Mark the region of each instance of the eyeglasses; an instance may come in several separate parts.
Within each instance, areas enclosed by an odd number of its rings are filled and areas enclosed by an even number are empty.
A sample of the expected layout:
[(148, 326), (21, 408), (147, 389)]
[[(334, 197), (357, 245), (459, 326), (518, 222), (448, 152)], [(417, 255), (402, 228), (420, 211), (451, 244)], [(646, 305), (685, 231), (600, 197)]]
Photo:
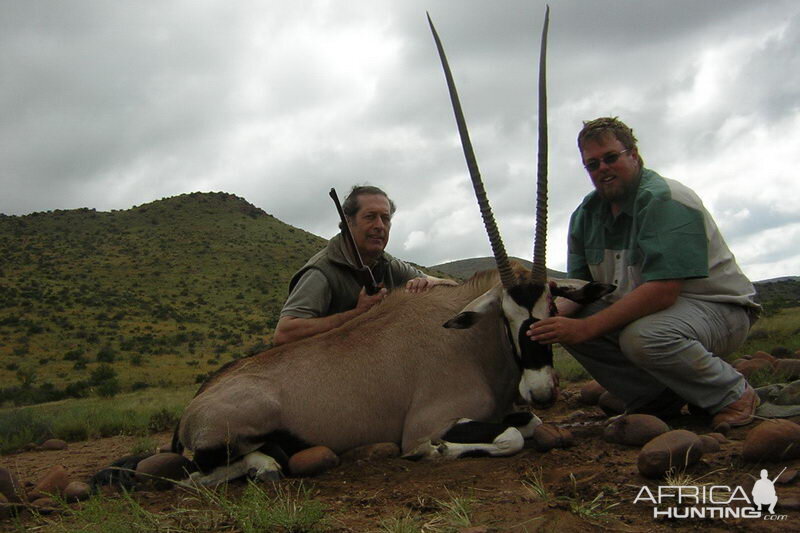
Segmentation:
[(607, 154), (600, 158), (600, 160), (594, 159), (589, 160), (584, 166), (589, 172), (593, 172), (599, 169), (601, 161), (607, 165), (611, 165), (618, 161), (619, 157), (623, 154), (630, 151), (632, 149), (628, 149), (618, 152), (614, 152)]

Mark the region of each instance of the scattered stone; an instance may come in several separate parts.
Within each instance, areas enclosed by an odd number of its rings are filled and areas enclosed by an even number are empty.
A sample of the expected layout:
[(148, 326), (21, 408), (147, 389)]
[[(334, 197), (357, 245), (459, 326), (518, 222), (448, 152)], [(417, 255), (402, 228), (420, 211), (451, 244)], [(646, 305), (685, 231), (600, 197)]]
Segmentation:
[(293, 455), (289, 460), (289, 470), (292, 475), (300, 477), (313, 476), (320, 474), (339, 465), (339, 457), (330, 449), (324, 446), (317, 446), (300, 451)]
[(69, 503), (81, 501), (88, 499), (91, 494), (91, 489), (89, 485), (83, 482), (73, 481), (66, 486), (64, 490), (64, 499)]
[(9, 503), (19, 503), (26, 500), (25, 490), (18, 480), (15, 474), (6, 468), (0, 467), (0, 494), (4, 495)]
[(748, 433), (744, 441), (742, 456), (745, 460), (754, 462), (761, 461), (779, 461), (800, 458), (800, 425), (786, 419), (775, 419), (765, 421), (757, 426)]
[(776, 357), (766, 352), (762, 351), (759, 351), (752, 355), (752, 360), (764, 360), (768, 361), (773, 365), (776, 363), (777, 359)]
[(721, 450), (720, 442), (713, 437), (709, 435), (700, 435), (700, 437), (704, 455), (717, 452)]
[(743, 356), (739, 358), (730, 363), (734, 368), (738, 369), (738, 367), (742, 365), (744, 363), (750, 360), (750, 357), (747, 357)]
[(151, 484), (155, 489), (166, 489), (172, 486), (171, 481), (179, 481), (187, 478), (194, 469), (190, 460), (180, 454), (172, 453), (161, 453), (152, 455), (139, 461), (135, 469), (136, 471), (135, 477), (137, 481)]
[(569, 430), (549, 424), (541, 424), (535, 428), (532, 436), (532, 440), (535, 448), (540, 452), (545, 452), (554, 448), (564, 448), (572, 446), (574, 443), (573, 435)]
[(724, 434), (716, 432), (711, 432), (713, 433), (708, 433), (707, 436), (711, 437), (718, 441), (720, 444), (724, 444), (730, 441), (726, 438)]
[(727, 436), (731, 429), (731, 428), (730, 424), (726, 422), (722, 422), (713, 428), (714, 433), (717, 433), (722, 435), (723, 436)]
[(644, 414), (632, 414), (620, 417), (607, 425), (604, 431), (604, 439), (608, 442), (632, 446), (642, 446), (656, 437), (670, 430), (669, 426), (662, 420), (655, 416)]
[(779, 484), (788, 484), (795, 480), (796, 476), (797, 478), (798, 471), (794, 469), (787, 469), (777, 478), (775, 482)]
[(43, 515), (47, 515), (52, 514), (61, 510), (59, 504), (53, 498), (47, 497), (41, 497), (36, 499), (31, 502), (31, 506), (36, 509), (37, 512)]
[(45, 475), (35, 486), (28, 496), (31, 502), (44, 497), (49, 497), (52, 495), (62, 495), (64, 490), (70, 481), (68, 473), (64, 467), (60, 465), (55, 465)]
[(400, 448), (396, 443), (390, 442), (385, 442), (366, 445), (354, 448), (342, 454), (341, 459), (349, 461), (371, 461), (398, 457), (400, 454)]
[(702, 457), (703, 452), (701, 438), (691, 431), (679, 429), (670, 431), (655, 438), (646, 444), (640, 452), (637, 463), (639, 471), (643, 476), (653, 479), (663, 477), (671, 468), (682, 470), (695, 463)]
[(607, 390), (600, 385), (597, 381), (593, 380), (583, 386), (580, 391), (580, 402), (586, 405), (597, 405), (600, 397)]
[(743, 375), (746, 378), (759, 371), (765, 369), (772, 369), (773, 365), (770, 361), (763, 359), (751, 359), (744, 362), (735, 367), (737, 371)]
[(787, 376), (787, 379), (793, 380), (800, 379), (800, 359), (779, 359), (776, 364), (775, 367), (776, 372)]
[(607, 416), (612, 416), (624, 413), (626, 408), (624, 401), (609, 392), (605, 392), (599, 396), (598, 404)]
[(59, 439), (49, 439), (42, 443), (38, 448), (39, 450), (46, 451), (51, 451), (64, 450), (68, 448), (68, 444), (64, 441)]
[(771, 355), (777, 358), (793, 358), (793, 352), (788, 348), (781, 346), (777, 346), (779, 347), (774, 347), (771, 351)]

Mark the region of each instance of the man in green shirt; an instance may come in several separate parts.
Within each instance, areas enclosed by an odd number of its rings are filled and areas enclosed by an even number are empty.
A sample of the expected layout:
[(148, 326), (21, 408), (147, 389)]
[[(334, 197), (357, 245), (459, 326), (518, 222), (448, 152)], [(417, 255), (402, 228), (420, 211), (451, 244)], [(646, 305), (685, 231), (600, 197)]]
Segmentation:
[(759, 399), (742, 375), (721, 358), (741, 346), (761, 308), (754, 302), (755, 290), (736, 263), (715, 223), (697, 195), (684, 185), (644, 168), (632, 130), (616, 118), (601, 118), (585, 123), (577, 139), (582, 160), (595, 188), (574, 212), (570, 222), (568, 250), (568, 277), (614, 284), (618, 290), (569, 317), (561, 315), (534, 323), (528, 333), (535, 340), (545, 343), (561, 343), (607, 390), (624, 401), (628, 412), (647, 412), (666, 417), (676, 414), (686, 402), (713, 414), (713, 428), (725, 422), (734, 427), (751, 423)]
[(273, 340), (276, 346), (331, 330), (362, 314), (385, 298), (387, 290), (403, 286), (411, 293), (423, 292), (437, 285), (455, 285), (455, 282), (426, 275), (416, 268), (384, 252), (388, 241), (395, 205), (380, 188), (369, 186), (355, 186), (343, 203), (342, 208), (362, 260), (371, 270), (376, 281), (383, 288), (374, 295), (367, 295), (358, 276), (356, 263), (341, 234), (334, 236), (325, 248), (313, 256), (293, 277), (290, 283), (290, 294), (282, 310)]

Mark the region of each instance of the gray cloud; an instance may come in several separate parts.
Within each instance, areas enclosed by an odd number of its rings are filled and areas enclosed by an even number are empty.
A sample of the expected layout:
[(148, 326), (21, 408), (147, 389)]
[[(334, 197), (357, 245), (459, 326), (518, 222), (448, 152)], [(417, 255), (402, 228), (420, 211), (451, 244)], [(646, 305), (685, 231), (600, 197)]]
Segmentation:
[[(335, 232), (335, 218), (326, 190), (335, 185), (342, 195), (353, 182), (370, 182), (385, 188), (400, 205), (389, 248), (396, 254), (425, 265), (489, 252), (470, 187), (442, 74), (424, 14), (429, 11), (441, 35), (454, 72), (489, 195), (511, 254), (529, 256), (536, 158), (536, 64), (544, 3), (519, 0), (493, 4), (481, 1), (227, 2), (48, 2), (13, 0), (0, 4), (0, 78), (2, 189), (0, 212), (11, 214), (84, 206), (116, 210), (171, 195), (198, 190), (222, 190), (238, 194), (285, 221), (326, 237)], [(800, 192), (800, 186), (788, 174), (800, 132), (799, 6), (790, 1), (567, 1), (553, 5), (549, 51), (550, 177), (550, 264), (563, 267), (566, 224), (570, 211), (591, 188), (575, 150), (575, 136), (584, 119), (617, 114), (636, 130), (647, 165), (696, 189), (710, 207), (747, 272), (756, 279), (800, 272), (800, 259), (776, 245), (765, 263), (756, 238), (797, 221), (780, 203)]]

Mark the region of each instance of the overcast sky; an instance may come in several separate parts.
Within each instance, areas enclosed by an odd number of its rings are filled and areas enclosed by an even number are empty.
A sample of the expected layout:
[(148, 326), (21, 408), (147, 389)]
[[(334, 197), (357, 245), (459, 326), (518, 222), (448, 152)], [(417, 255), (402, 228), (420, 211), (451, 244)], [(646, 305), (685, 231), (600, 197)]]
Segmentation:
[[(2, 0), (0, 10), (0, 212), (11, 215), (70, 208), (120, 209), (196, 190), (234, 193), (286, 222), (327, 238), (335, 233), (336, 215), (327, 193), (333, 185), (343, 197), (354, 182), (382, 186), (399, 205), (387, 251), (425, 266), (490, 253), (464, 162), (442, 71), (424, 14), (429, 10), (448, 53), (489, 197), (510, 255), (531, 257), (536, 163), (536, 75), (544, 2), (440, 0), (244, 1), (70, 1)], [(552, 2), (549, 50), (550, 221), (548, 267), (565, 270), (568, 216), (591, 187), (576, 150), (575, 138), (584, 120), (610, 115), (619, 117), (635, 130), (645, 165), (696, 190), (716, 219), (744, 271), (754, 280), (800, 274), (800, 180), (794, 167), (800, 160), (800, 2), (736, 0), (565, 0)]]

